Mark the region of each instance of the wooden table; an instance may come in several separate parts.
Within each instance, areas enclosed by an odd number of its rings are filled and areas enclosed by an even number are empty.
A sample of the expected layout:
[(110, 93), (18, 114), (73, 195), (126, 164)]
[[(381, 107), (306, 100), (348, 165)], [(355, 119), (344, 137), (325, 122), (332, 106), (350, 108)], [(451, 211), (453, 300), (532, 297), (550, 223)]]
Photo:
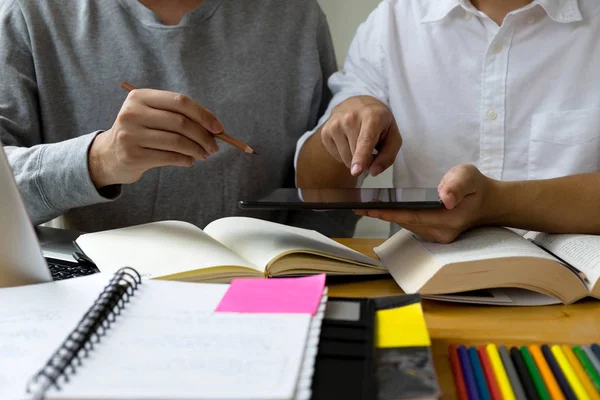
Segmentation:
[[(585, 300), (569, 306), (517, 307), (469, 305), (423, 300), (423, 307), (426, 321), (431, 339), (434, 361), (444, 400), (457, 398), (447, 354), (448, 345), (452, 343), (468, 345), (478, 345), (490, 343), (512, 345), (553, 343), (560, 344), (587, 344), (600, 341), (600, 302), (592, 300)], [(377, 297), (401, 294), (403, 293), (391, 278), (370, 281), (329, 285), (329, 297)], [(375, 256), (372, 249), (383, 241), (373, 239), (338, 239), (340, 243), (371, 256)]]

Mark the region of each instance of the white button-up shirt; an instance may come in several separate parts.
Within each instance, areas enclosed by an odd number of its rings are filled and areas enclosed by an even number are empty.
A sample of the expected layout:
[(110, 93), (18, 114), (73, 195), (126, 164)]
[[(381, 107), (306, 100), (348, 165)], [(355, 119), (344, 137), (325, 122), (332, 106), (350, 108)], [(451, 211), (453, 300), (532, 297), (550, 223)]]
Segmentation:
[[(508, 14), (500, 27), (466, 0), (384, 0), (359, 28), (351, 46), (342, 72), (335, 73), (328, 82), (335, 96), (318, 126), (327, 120), (333, 107), (351, 96), (372, 95), (388, 105), (396, 118), (403, 140), (403, 145), (394, 165), (394, 187), (436, 187), (443, 176), (452, 166), (463, 163), (474, 163), (486, 175), (496, 179), (509, 180), (539, 179), (600, 170), (600, 0), (536, 0), (524, 7)], [(314, 131), (304, 135), (298, 143), (297, 154), (303, 143)]]

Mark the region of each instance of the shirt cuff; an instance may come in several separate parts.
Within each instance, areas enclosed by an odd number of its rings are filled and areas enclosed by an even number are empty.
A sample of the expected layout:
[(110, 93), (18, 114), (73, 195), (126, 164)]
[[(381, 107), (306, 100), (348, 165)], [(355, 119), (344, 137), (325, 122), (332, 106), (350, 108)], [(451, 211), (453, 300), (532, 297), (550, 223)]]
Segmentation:
[(48, 207), (53, 210), (62, 212), (74, 208), (115, 200), (121, 194), (121, 185), (110, 186), (98, 191), (91, 179), (88, 164), (88, 155), (90, 147), (95, 137), (103, 131), (98, 131), (80, 137), (44, 146), (39, 159), (37, 182), (40, 193)]

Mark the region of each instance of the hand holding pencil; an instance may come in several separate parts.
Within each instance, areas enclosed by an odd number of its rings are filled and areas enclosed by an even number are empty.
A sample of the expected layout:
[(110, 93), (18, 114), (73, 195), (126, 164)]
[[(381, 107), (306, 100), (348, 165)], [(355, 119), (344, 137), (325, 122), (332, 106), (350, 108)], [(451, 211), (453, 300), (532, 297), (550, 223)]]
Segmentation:
[(95, 138), (90, 148), (88, 156), (88, 165), (91, 178), (97, 189), (111, 185), (132, 183), (140, 179), (147, 170), (157, 167), (168, 166), (191, 167), (196, 160), (206, 160), (219, 150), (215, 137), (233, 145), (248, 153), (255, 153), (251, 148), (242, 142), (225, 134), (221, 123), (213, 114), (191, 99), (181, 94), (165, 91), (146, 89), (136, 89), (132, 86), (124, 82), (121, 86), (130, 92), (121, 109), (112, 127)]

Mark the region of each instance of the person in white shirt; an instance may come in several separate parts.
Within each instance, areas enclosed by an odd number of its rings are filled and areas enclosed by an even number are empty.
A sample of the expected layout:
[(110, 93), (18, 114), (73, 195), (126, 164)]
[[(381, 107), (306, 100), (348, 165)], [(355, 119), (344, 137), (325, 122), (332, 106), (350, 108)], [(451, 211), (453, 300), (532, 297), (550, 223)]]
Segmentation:
[(355, 187), (366, 172), (376, 176), (392, 165), (394, 187), (437, 187), (446, 209), (431, 211), (360, 211), (356, 213), (394, 222), (430, 240), (449, 243), (466, 229), (481, 225), (502, 225), (525, 229), (553, 232), (600, 233), (600, 54), (600, 0), (384, 0), (360, 27), (349, 50), (343, 71), (333, 75), (328, 83), (335, 95), (316, 129), (307, 133), (298, 141), (296, 155), (297, 187)]

